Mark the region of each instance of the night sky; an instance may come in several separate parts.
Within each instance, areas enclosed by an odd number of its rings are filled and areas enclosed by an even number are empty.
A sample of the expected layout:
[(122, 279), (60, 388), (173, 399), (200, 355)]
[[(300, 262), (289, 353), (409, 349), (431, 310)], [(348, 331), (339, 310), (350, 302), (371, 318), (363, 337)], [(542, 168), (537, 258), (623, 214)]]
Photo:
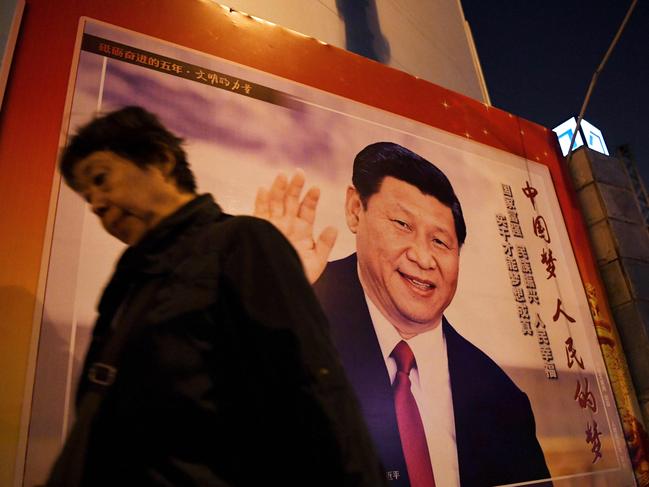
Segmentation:
[[(461, 0), (466, 18), (470, 24), (486, 81), (492, 105), (550, 128), (579, 113), (590, 81), (630, 6), (631, 0), (598, 0), (594, 1), (556, 0), (537, 2), (514, 0), (487, 1), (483, 0)], [(600, 129), (611, 154), (622, 144), (629, 144), (647, 189), (649, 177), (649, 4), (640, 0), (611, 56), (599, 77), (584, 118)]]

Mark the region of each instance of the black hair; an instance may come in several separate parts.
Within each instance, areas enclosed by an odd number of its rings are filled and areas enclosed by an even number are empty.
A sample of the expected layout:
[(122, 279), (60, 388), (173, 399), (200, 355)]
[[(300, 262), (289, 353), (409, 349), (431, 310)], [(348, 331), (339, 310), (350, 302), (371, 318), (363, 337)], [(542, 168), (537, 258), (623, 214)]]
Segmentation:
[(379, 192), (384, 178), (390, 176), (415, 186), (423, 193), (434, 197), (451, 210), (453, 216), (456, 234), (460, 246), (464, 243), (466, 236), (466, 227), (460, 203), (449, 180), (443, 172), (432, 163), (406, 148), (398, 144), (390, 142), (378, 142), (369, 145), (359, 152), (354, 160), (352, 182), (358, 193), (365, 210), (371, 196)]
[(182, 146), (183, 140), (166, 129), (157, 116), (138, 106), (128, 106), (94, 119), (79, 129), (66, 146), (61, 156), (60, 169), (66, 182), (70, 187), (75, 188), (74, 169), (77, 163), (97, 151), (110, 151), (142, 167), (167, 161), (171, 155), (174, 159), (174, 167), (171, 174), (178, 188), (182, 191), (192, 193), (196, 191), (195, 179), (188, 163), (186, 154)]

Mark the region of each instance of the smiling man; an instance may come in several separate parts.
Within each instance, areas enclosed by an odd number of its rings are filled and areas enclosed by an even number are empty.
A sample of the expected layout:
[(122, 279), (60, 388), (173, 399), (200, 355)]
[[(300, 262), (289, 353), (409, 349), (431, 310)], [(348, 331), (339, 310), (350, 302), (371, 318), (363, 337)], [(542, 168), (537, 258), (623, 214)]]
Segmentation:
[(128, 245), (98, 305), (98, 317), (77, 392), (77, 418), (47, 484), (51, 487), (154, 486), (345, 486), (374, 487), (385, 482), (367, 430), (327, 330), (327, 323), (292, 247), (270, 223), (251, 217), (234, 217), (223, 213), (209, 194), (199, 195), (180, 139), (166, 129), (154, 115), (138, 107), (128, 107), (93, 120), (72, 137), (61, 158), (61, 170), (66, 182), (87, 201), (107, 232)]
[(345, 210), (347, 227), (356, 236), (356, 253), (325, 265), (326, 258), (335, 240), (335, 233), (327, 228), (317, 240), (311, 237), (319, 193), (312, 188), (298, 205), (304, 178), (299, 172), (289, 183), (283, 175), (277, 178), (270, 191), (259, 191), (255, 213), (276, 223), (298, 250), (331, 325), (332, 334), (382, 460), (390, 485), (419, 487), (492, 486), (549, 478), (549, 473), (535, 433), (535, 422), (528, 398), (491, 359), (457, 333), (443, 315), (456, 293), (462, 244), (467, 234), (461, 205), (448, 178), (435, 165), (396, 143), (380, 142), (365, 147), (354, 159), (352, 183), (347, 190)]
[(442, 314), (453, 298), (457, 285), (460, 243), (456, 235), (452, 211), (435, 197), (417, 190), (415, 186), (392, 176), (386, 176), (380, 183), (377, 193), (361, 193), (359, 182), (348, 190), (346, 209), (348, 227), (356, 236), (356, 242), (359, 276), (365, 293), (403, 338), (408, 339), (437, 327), (441, 323)]

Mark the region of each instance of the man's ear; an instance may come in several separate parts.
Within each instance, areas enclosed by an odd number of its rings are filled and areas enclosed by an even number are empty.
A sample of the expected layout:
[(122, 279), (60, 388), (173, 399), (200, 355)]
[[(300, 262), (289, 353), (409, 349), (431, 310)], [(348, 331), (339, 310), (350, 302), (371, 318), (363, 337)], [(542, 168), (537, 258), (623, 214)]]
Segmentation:
[(345, 212), (347, 225), (351, 232), (355, 234), (357, 231), (359, 223), (360, 215), (363, 210), (363, 206), (357, 190), (351, 185), (349, 185), (346, 193)]

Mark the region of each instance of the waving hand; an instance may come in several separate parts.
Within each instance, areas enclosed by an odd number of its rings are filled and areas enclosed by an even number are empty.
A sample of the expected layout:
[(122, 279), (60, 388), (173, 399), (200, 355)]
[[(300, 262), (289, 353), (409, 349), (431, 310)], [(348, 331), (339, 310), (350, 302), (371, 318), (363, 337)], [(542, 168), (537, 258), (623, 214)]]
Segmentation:
[(254, 215), (267, 220), (274, 224), (293, 245), (301, 259), (308, 280), (312, 283), (321, 275), (327, 263), (328, 257), (334, 245), (337, 235), (337, 230), (331, 226), (324, 229), (315, 240), (313, 233), (313, 229), (320, 192), (318, 187), (310, 187), (300, 202), (305, 182), (305, 177), (303, 171), (297, 170), (289, 181), (286, 175), (281, 173), (276, 177), (270, 189), (260, 187), (256, 195)]

